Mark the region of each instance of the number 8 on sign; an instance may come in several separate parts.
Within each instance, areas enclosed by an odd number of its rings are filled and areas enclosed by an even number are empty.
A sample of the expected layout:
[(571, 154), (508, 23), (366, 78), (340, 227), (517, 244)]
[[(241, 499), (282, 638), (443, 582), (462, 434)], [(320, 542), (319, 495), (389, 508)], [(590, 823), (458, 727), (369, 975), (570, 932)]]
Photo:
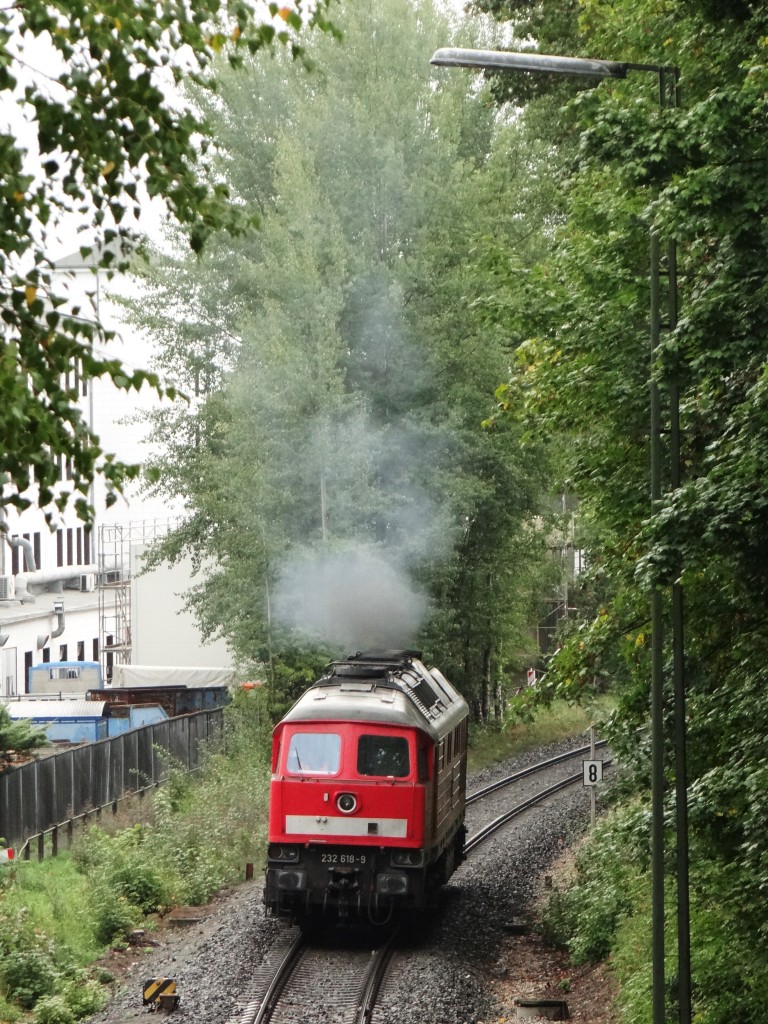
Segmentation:
[(593, 786), (598, 784), (602, 781), (603, 769), (603, 760), (583, 760), (583, 785), (588, 786)]

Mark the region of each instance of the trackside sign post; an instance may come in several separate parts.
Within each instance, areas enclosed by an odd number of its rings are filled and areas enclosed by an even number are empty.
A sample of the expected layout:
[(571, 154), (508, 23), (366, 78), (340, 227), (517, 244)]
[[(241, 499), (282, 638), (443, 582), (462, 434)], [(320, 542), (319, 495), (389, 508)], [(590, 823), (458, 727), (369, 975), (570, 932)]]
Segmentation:
[(591, 797), (591, 824), (594, 828), (596, 816), (596, 792), (595, 787), (602, 782), (603, 776), (603, 761), (595, 758), (595, 732), (594, 727), (590, 727), (590, 750), (591, 758), (582, 761), (583, 771), (583, 786), (590, 787)]
[(598, 784), (602, 781), (603, 773), (603, 760), (583, 760), (583, 786), (594, 786)]

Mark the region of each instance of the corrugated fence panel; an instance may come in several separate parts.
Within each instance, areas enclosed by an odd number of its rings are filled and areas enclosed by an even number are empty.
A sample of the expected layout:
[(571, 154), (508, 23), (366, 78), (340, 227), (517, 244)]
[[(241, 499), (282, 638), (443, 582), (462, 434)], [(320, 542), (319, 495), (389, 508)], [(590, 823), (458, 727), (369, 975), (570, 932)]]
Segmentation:
[(150, 783), (146, 778), (139, 760), (138, 730), (133, 730), (124, 734), (124, 765), (123, 788), (124, 793), (135, 791)]
[(136, 784), (141, 787), (152, 785), (155, 781), (153, 754), (153, 737), (151, 728), (143, 728), (135, 730), (137, 749), (137, 764), (140, 774)]
[(21, 770), (7, 772), (0, 776), (0, 835), (9, 845), (13, 845), (12, 838), (23, 833), (22, 798), (23, 788)]
[(87, 807), (97, 807), (106, 803), (109, 798), (110, 779), (112, 770), (112, 740), (107, 741), (100, 741), (89, 746), (90, 758), (91, 762), (89, 776), (90, 787), (88, 796), (83, 802), (83, 810)]
[(195, 766), (190, 764), (189, 737), (189, 716), (186, 715), (173, 720), (170, 740), (169, 749), (176, 762), (188, 769)]
[(37, 825), (38, 777), (38, 761), (31, 764), (22, 766), (21, 771), (23, 772), (21, 805), (22, 817), (22, 827), (24, 834), (35, 834)]
[(201, 744), (224, 726), (222, 708), (189, 714), (120, 734), (114, 737), (78, 747), (8, 770), (0, 776), (0, 836), (7, 845), (18, 848), (29, 838), (90, 810), (110, 804), (127, 794), (165, 780), (168, 776), (169, 759), (163, 757), (163, 750), (169, 751), (173, 764), (193, 771), (201, 762)]
[(58, 822), (55, 803), (57, 758), (44, 758), (39, 761), (39, 797), (37, 819), (37, 831), (45, 831)]
[(76, 814), (81, 812), (85, 808), (94, 806), (94, 754), (92, 746), (85, 746), (74, 750), (75, 758), (74, 762), (75, 782), (74, 786)]
[(55, 800), (57, 821), (63, 821), (71, 815), (73, 803), (73, 763), (72, 751), (66, 751), (57, 757), (56, 783), (56, 793)]
[(155, 781), (163, 781), (167, 779), (168, 775), (168, 755), (163, 756), (165, 752), (169, 750), (170, 740), (170, 720), (159, 723), (156, 723), (153, 727), (153, 770)]

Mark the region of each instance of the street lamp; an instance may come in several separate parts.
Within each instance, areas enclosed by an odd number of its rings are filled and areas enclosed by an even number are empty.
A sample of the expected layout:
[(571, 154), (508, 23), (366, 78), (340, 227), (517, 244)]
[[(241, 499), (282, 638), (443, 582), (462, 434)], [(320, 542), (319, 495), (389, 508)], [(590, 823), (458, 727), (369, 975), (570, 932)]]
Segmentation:
[[(651, 595), (652, 646), (651, 650), (652, 826), (652, 932), (653, 1024), (663, 1024), (665, 1018), (664, 949), (664, 860), (663, 649), (663, 611), (661, 590), (655, 585)], [(689, 917), (684, 652), (682, 587), (678, 581), (672, 585), (672, 621), (675, 716), (678, 925), (678, 991), (680, 1024), (691, 1024), (690, 931)], [(583, 77), (625, 79), (630, 71), (650, 72), (658, 76), (660, 108), (673, 108), (679, 105), (679, 71), (677, 67), (516, 52), (441, 47), (430, 59), (435, 66), (501, 71), (515, 71)], [(651, 365), (650, 388), (650, 494), (652, 511), (659, 508), (661, 500), (661, 423), (660, 396), (653, 371), (661, 335), (661, 265), (659, 237), (652, 231), (650, 249), (650, 347)], [(669, 388), (671, 481), (673, 489), (680, 486), (679, 386), (675, 380)], [(673, 330), (677, 323), (676, 244), (668, 243), (668, 329)]]

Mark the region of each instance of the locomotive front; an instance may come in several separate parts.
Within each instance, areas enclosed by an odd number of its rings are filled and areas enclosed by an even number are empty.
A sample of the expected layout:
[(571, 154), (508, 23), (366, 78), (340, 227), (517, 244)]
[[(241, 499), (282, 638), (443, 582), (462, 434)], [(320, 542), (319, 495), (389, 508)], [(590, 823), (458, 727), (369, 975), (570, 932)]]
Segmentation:
[(415, 652), (368, 652), (334, 664), (299, 700), (274, 730), (270, 803), (268, 857), (264, 901), (269, 913), (299, 919), (322, 915), (346, 918), (352, 915), (378, 921), (397, 909), (422, 909), (460, 861), (463, 852), (467, 719), (467, 704), (437, 670), (426, 670)]

